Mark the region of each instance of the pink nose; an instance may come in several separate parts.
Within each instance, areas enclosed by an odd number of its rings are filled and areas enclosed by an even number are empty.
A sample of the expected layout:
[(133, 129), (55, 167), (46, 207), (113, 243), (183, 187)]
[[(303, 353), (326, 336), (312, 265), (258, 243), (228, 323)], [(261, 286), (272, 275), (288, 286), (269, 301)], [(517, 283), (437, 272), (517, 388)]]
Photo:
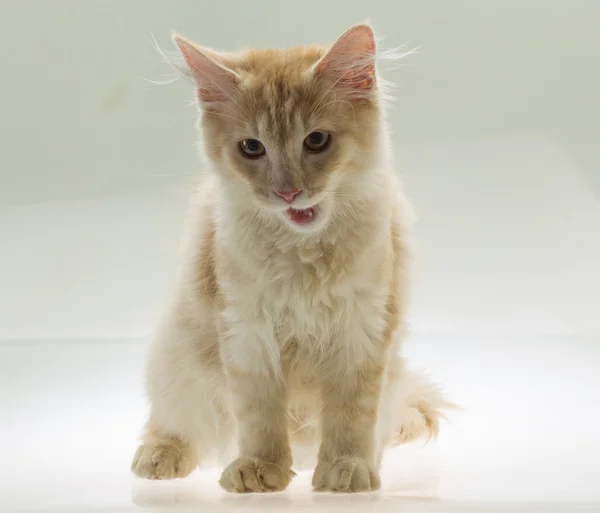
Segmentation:
[(300, 194), (302, 190), (298, 189), (294, 189), (285, 191), (278, 190), (274, 190), (275, 194), (282, 198), (288, 203), (292, 203), (296, 196)]

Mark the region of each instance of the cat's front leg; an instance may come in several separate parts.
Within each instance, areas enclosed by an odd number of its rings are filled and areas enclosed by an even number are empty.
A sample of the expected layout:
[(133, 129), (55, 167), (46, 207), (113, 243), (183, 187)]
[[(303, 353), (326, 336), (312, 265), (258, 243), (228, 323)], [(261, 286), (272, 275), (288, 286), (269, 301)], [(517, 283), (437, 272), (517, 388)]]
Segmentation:
[(359, 367), (348, 369), (344, 374), (337, 372), (323, 382), (322, 438), (318, 461), (312, 481), (315, 491), (350, 492), (360, 492), (376, 490), (380, 488), (380, 481), (376, 453), (376, 426), (384, 369), (384, 365), (376, 361), (370, 361)]
[(229, 384), (233, 410), (237, 420), (239, 455), (224, 471), (219, 484), (227, 491), (240, 493), (251, 492), (271, 492), (285, 490), (295, 473), (291, 470), (292, 458), (287, 425), (287, 395), (286, 386), (278, 370), (269, 357), (277, 347), (274, 342), (252, 334), (252, 329), (240, 338), (234, 336), (223, 343), (224, 362)]

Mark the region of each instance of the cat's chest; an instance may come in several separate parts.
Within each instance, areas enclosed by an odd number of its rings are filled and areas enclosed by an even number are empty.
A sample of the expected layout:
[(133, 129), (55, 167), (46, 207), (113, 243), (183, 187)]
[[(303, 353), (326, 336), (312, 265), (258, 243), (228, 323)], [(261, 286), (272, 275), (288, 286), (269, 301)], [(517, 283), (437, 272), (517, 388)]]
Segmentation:
[(302, 344), (319, 343), (338, 338), (358, 329), (366, 323), (379, 322), (373, 311), (373, 307), (384, 304), (382, 289), (359, 273), (349, 274), (335, 277), (323, 275), (319, 270), (299, 267), (288, 273), (283, 278), (267, 283), (259, 296), (263, 302), (264, 311), (272, 315), (273, 326), (281, 344), (292, 339)]
[(377, 266), (357, 260), (357, 255), (329, 252), (319, 246), (308, 250), (275, 255), (262, 259), (248, 258), (235, 267), (241, 272), (228, 278), (226, 292), (231, 306), (226, 316), (242, 327), (246, 322), (257, 327), (261, 337), (273, 338), (273, 342), (281, 348), (292, 340), (304, 347), (324, 349), (335, 341), (354, 339), (359, 346), (367, 339), (377, 337), (381, 330), (387, 292), (385, 281), (377, 273)]

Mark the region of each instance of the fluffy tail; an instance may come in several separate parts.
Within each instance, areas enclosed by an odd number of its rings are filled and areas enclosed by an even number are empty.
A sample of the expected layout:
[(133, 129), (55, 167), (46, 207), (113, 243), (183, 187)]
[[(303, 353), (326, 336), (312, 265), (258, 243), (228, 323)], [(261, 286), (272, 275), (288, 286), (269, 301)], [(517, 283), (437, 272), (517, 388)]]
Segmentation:
[(444, 411), (461, 409), (446, 400), (440, 388), (425, 375), (405, 368), (403, 374), (398, 384), (398, 395), (396, 427), (389, 441), (387, 446), (395, 446), (421, 439), (428, 441), (438, 436), (441, 420), (446, 419)]

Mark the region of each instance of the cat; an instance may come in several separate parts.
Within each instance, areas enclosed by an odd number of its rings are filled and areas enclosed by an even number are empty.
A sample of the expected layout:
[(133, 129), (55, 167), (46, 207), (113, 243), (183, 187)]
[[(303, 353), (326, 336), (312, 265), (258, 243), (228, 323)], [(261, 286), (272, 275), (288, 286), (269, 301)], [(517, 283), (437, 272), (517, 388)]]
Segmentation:
[(382, 89), (376, 71), (376, 42), (370, 25), (352, 26), (330, 47), (312, 46), (279, 50), (249, 50), (238, 53), (217, 53), (174, 34), (174, 38), (194, 82), (201, 112), (200, 123), (208, 168), (193, 198), (183, 264), (174, 299), (150, 349), (145, 383), (152, 411), (131, 467), (136, 475), (151, 479), (184, 478), (211, 454), (237, 454), (221, 474), (220, 485), (229, 492), (271, 492), (285, 489), (295, 474), (296, 452), (317, 456), (312, 483), (315, 491), (362, 492), (380, 488), (379, 474), (384, 448), (437, 434), (443, 409), (448, 406), (438, 388), (423, 376), (408, 370), (399, 352), (405, 328), (406, 291), (411, 258), (409, 231), (410, 210), (393, 171), (382, 105)]

